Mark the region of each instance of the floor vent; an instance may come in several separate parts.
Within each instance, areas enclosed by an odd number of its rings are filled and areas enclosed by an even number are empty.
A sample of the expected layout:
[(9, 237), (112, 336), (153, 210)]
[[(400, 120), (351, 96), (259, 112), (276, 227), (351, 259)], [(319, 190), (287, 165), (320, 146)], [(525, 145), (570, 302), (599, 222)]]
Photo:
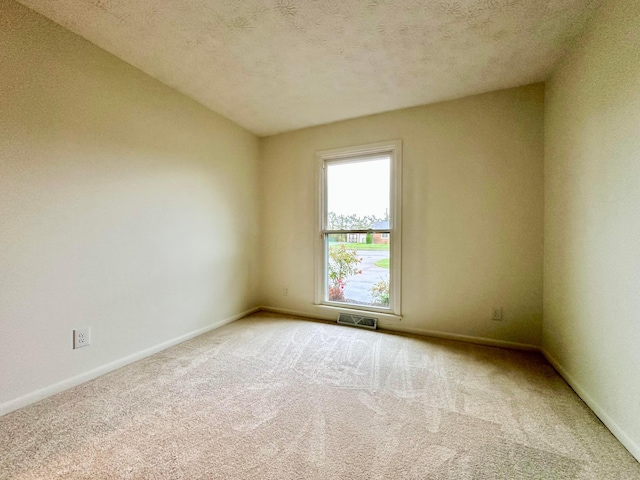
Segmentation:
[(337, 323), (347, 325), (360, 327), (374, 330), (377, 329), (377, 318), (371, 317), (367, 317), (358, 315), (341, 313), (338, 317)]

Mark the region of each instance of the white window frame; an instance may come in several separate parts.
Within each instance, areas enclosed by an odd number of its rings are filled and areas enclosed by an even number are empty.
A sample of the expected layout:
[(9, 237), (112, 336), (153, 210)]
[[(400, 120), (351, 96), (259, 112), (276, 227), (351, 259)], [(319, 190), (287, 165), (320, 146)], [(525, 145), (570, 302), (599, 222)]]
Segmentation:
[[(393, 140), (384, 142), (320, 151), (316, 152), (317, 169), (316, 248), (316, 265), (315, 304), (337, 307), (343, 310), (365, 310), (401, 316), (401, 250), (402, 240), (401, 236), (402, 192), (402, 140)], [(363, 157), (373, 157), (380, 154), (389, 155), (390, 159), (390, 224), (388, 230), (391, 234), (390, 257), (390, 303), (389, 308), (327, 301), (327, 274), (326, 270), (327, 262), (327, 251), (325, 243), (328, 233), (341, 233), (341, 231), (331, 231), (326, 229), (327, 192), (326, 171), (325, 164), (334, 162), (356, 160)], [(375, 230), (363, 230), (364, 233)]]

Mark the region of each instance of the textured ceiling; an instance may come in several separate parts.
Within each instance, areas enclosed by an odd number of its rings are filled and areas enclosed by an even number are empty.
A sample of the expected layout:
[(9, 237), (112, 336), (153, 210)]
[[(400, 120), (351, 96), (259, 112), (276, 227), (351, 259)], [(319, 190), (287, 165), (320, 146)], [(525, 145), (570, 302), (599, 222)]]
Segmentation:
[(324, 123), (520, 85), (544, 80), (599, 0), (156, 0), (19, 0), (23, 3), (145, 72), (262, 136)]

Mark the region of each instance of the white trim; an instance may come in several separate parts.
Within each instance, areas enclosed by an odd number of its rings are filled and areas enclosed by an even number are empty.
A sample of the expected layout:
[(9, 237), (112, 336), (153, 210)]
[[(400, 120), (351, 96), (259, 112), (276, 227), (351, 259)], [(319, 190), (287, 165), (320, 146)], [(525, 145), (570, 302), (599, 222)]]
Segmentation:
[(341, 311), (345, 313), (358, 314), (358, 312), (363, 313), (374, 313), (400, 318), (402, 318), (394, 313), (391, 308), (366, 305), (344, 302), (327, 301), (327, 300), (315, 306), (322, 308), (333, 309), (336, 311)]
[[(381, 329), (395, 332), (413, 334), (423, 336), (488, 346), (528, 351), (539, 352), (541, 347), (529, 344), (472, 336), (408, 327), (388, 322), (388, 320), (392, 320), (401, 318), (391, 315), (380, 314), (376, 315), (379, 319), (379, 325)], [(262, 306), (259, 308), (263, 311), (290, 315), (304, 318), (335, 321), (339, 311), (354, 312), (350, 309), (339, 309), (322, 305), (314, 305), (314, 307), (327, 310), (327, 314), (303, 312), (294, 310), (268, 306)]]
[(541, 347), (535, 345), (496, 339), (486, 337), (482, 337), (451, 333), (424, 329), (400, 326), (392, 329), (401, 332), (442, 339), (456, 341), (494, 347), (504, 348), (516, 350), (539, 352)]
[(315, 216), (315, 229), (314, 256), (315, 262), (314, 277), (315, 281), (314, 298), (314, 304), (321, 304), (325, 296), (324, 275), (324, 270), (326, 262), (326, 255), (323, 248), (324, 240), (322, 232), (324, 227), (322, 216), (325, 209), (325, 194), (323, 190), (325, 178), (324, 160), (319, 151), (316, 155), (316, 193), (315, 197), (316, 201)]
[(391, 277), (392, 309), (394, 314), (401, 315), (401, 271), (402, 259), (401, 260), (402, 231), (402, 144), (400, 140), (394, 141), (394, 148), (392, 152), (392, 157), (393, 167), (391, 173), (391, 178), (390, 195), (392, 204), (393, 214), (391, 218), (390, 226), (392, 235), (390, 240), (391, 256)]
[(636, 444), (632, 439), (604, 410), (570, 374), (558, 361), (543, 348), (540, 351), (553, 367), (563, 378), (575, 392), (631, 454), (636, 460), (640, 462), (640, 445)]
[(375, 154), (388, 153), (391, 149), (390, 147), (396, 148), (401, 146), (401, 140), (397, 139), (396, 140), (392, 140), (368, 144), (324, 150), (316, 152), (316, 158), (333, 159), (347, 158), (357, 156), (374, 156)]
[[(314, 304), (319, 305), (328, 305), (348, 311), (359, 309), (401, 316), (401, 266), (402, 224), (401, 220), (402, 212), (402, 141), (399, 139), (363, 145), (326, 150), (316, 152), (316, 190), (315, 281)], [(326, 210), (326, 170), (324, 166), (326, 161), (337, 161), (341, 160), (350, 161), (354, 157), (374, 157), (378, 154), (389, 155), (391, 164), (390, 195), (391, 221), (389, 227), (391, 234), (390, 256), (391, 260), (390, 276), (391, 292), (391, 304), (389, 308), (370, 307), (358, 305), (353, 308), (341, 303), (325, 301), (326, 295), (326, 252), (324, 246), (324, 214)]]
[(259, 307), (255, 307), (230, 317), (214, 322), (208, 326), (177, 337), (136, 353), (130, 355), (76, 376), (69, 378), (9, 401), (0, 404), (0, 416), (1, 416), (33, 403), (81, 384), (139, 360), (225, 325), (256, 312), (262, 309)]

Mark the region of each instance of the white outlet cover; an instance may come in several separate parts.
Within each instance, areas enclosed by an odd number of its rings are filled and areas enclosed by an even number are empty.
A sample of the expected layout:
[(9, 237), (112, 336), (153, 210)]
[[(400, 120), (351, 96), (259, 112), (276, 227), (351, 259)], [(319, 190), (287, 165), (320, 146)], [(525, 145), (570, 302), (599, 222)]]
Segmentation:
[(86, 346), (90, 344), (90, 327), (82, 327), (73, 331), (74, 335), (73, 336), (74, 341), (73, 344), (73, 348), (76, 349)]

